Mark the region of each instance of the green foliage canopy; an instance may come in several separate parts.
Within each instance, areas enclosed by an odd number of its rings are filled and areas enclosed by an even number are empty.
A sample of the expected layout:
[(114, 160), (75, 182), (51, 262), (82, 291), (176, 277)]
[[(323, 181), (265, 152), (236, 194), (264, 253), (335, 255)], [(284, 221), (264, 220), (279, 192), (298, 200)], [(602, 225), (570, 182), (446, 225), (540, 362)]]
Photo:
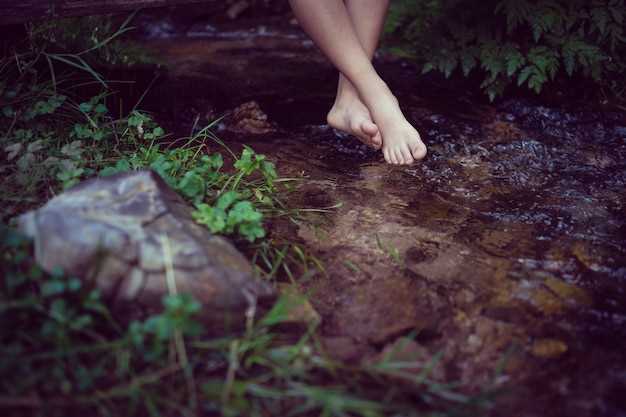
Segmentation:
[(580, 75), (600, 83), (617, 86), (618, 80), (626, 65), (625, 9), (623, 0), (486, 0), (479, 2), (468, 0), (399, 0), (392, 4), (386, 31), (401, 36), (405, 42), (395, 51), (424, 62), (423, 72), (436, 70), (449, 77), (459, 69), (465, 77), (478, 70), (483, 76), (481, 87), (492, 100), (503, 93), (506, 87), (512, 84), (526, 86), (538, 94), (545, 85), (560, 76)]

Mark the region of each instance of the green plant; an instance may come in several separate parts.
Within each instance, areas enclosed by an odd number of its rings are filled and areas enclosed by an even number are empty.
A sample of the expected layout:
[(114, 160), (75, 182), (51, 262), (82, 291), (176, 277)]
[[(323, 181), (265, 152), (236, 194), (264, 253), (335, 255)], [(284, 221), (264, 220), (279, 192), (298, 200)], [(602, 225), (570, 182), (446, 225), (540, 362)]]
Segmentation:
[(75, 123), (69, 137), (83, 140), (102, 141), (111, 137), (113, 133), (111, 127), (106, 125), (108, 110), (102, 99), (102, 96), (96, 96), (85, 102), (79, 104), (78, 109), (84, 117), (84, 122)]
[[(126, 171), (147, 168), (153, 169), (171, 186), (197, 206), (193, 216), (198, 222), (207, 226), (213, 233), (226, 234), (237, 234), (252, 242), (265, 236), (265, 231), (262, 225), (263, 215), (256, 206), (263, 207), (270, 211), (274, 208), (274, 200), (268, 196), (276, 190), (274, 182), (277, 178), (274, 164), (266, 160), (265, 156), (257, 154), (250, 148), (246, 147), (234, 164), (236, 172), (232, 174), (221, 172), (224, 157), (219, 153), (199, 156), (197, 149), (183, 148), (162, 151), (154, 144), (149, 147), (142, 147), (128, 156), (120, 158), (114, 165), (103, 168), (99, 174), (104, 176)], [(142, 123), (150, 123), (152, 119), (142, 116)], [(246, 180), (256, 174), (258, 179)]]
[[(122, 63), (111, 58), (123, 52), (121, 36), (130, 30), (132, 16), (119, 24), (109, 18), (70, 19), (62, 22), (48, 22), (26, 25), (26, 40), (19, 42), (1, 41), (4, 53), (0, 60), (0, 149), (4, 150), (6, 157), (0, 164), (0, 172), (5, 177), (1, 189), (3, 203), (0, 215), (3, 220), (49, 196), (60, 188), (66, 188), (95, 173), (100, 165), (108, 162), (120, 147), (128, 146), (135, 137), (122, 129), (127, 120), (115, 120), (109, 115), (106, 105), (108, 90), (94, 97), (81, 97), (80, 81), (87, 85), (94, 80), (106, 88), (106, 84), (94, 65)], [(146, 133), (146, 137), (156, 138), (160, 135), (158, 129)]]
[(544, 86), (558, 77), (579, 75), (607, 85), (626, 69), (625, 9), (623, 0), (590, 1), (576, 0), (489, 0), (478, 3), (465, 0), (399, 0), (393, 6), (387, 28), (388, 32), (401, 35), (405, 42), (395, 49), (406, 56), (425, 61), (423, 72), (436, 70), (449, 77), (458, 69), (466, 76), (479, 71), (483, 77), (481, 87), (492, 100), (503, 93), (506, 87), (512, 84), (526, 86), (538, 94)]
[(233, 233), (236, 229), (239, 234), (252, 242), (256, 239), (264, 237), (265, 233), (261, 222), (263, 217), (261, 213), (255, 209), (250, 201), (237, 201), (241, 198), (240, 194), (234, 191), (228, 191), (220, 195), (214, 207), (206, 204), (201, 204), (197, 205), (197, 209), (193, 214), (194, 218), (200, 223), (205, 225), (214, 233)]
[(88, 74), (106, 87), (105, 81), (95, 67), (122, 65), (128, 67), (138, 64), (153, 63), (153, 59), (141, 48), (122, 36), (135, 29), (130, 25), (135, 15), (134, 12), (121, 21), (110, 16), (90, 16), (79, 18), (70, 18), (26, 25), (28, 41), (34, 53), (46, 59), (50, 69), (53, 82), (56, 78), (55, 64), (61, 64)]
[[(75, 278), (68, 277), (60, 271), (48, 275), (33, 264), (30, 242), (4, 225), (0, 229), (0, 245), (2, 256), (1, 272), (4, 278), (0, 292), (0, 324), (2, 328), (0, 354), (0, 389), (5, 397), (19, 398), (36, 393), (36, 397), (50, 399), (53, 407), (94, 407), (103, 410), (110, 407), (106, 398), (127, 398), (130, 404), (146, 385), (153, 384), (161, 378), (150, 380), (166, 359), (176, 332), (182, 337), (198, 336), (203, 329), (195, 319), (200, 310), (199, 304), (186, 295), (167, 295), (163, 301), (163, 312), (139, 321), (120, 323), (101, 299), (98, 291)], [(177, 371), (183, 365), (175, 365)]]

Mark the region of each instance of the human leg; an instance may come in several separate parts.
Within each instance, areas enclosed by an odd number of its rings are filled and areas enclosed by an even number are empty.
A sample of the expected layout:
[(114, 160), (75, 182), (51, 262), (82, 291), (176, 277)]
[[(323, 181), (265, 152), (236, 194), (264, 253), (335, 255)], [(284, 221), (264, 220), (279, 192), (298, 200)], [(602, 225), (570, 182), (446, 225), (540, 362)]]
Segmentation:
[(320, 48), (346, 78), (352, 83), (370, 112), (382, 136), (383, 142), (383, 153), (387, 161), (395, 164), (410, 163), (415, 159), (421, 159), (426, 154), (426, 149), (417, 132), (403, 116), (395, 98), (387, 86), (375, 71), (365, 50), (359, 40), (345, 4), (340, 0), (290, 0), (291, 5), (302, 27), (312, 38)]
[[(372, 120), (369, 110), (362, 102), (356, 89), (346, 77), (340, 73), (335, 102), (327, 117), (328, 124), (335, 128), (348, 132), (357, 136), (365, 143), (377, 149), (382, 146), (382, 139), (379, 130)], [(384, 23), (389, 3), (389, 0), (345, 0), (346, 7), (358, 39), (366, 54), (371, 60), (377, 47)]]

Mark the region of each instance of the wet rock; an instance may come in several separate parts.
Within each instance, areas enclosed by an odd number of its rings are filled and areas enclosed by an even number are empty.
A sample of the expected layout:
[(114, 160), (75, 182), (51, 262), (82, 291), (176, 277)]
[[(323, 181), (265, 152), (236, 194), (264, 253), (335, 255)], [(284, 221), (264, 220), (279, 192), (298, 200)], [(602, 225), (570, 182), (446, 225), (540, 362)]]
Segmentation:
[(532, 344), (531, 351), (534, 356), (547, 359), (551, 359), (556, 358), (567, 352), (568, 348), (567, 344), (560, 340), (552, 339), (538, 339)]
[(518, 299), (526, 302), (536, 310), (546, 315), (551, 315), (560, 314), (564, 312), (566, 308), (566, 304), (553, 293), (547, 289), (542, 287), (539, 283), (533, 282), (526, 280), (522, 280), (515, 292), (514, 297)]
[(51, 200), (44, 207), (19, 217), (20, 229), (34, 239), (36, 260), (48, 272), (60, 267), (65, 273), (92, 281), (113, 304), (124, 308), (131, 305), (150, 311), (160, 309), (162, 297), (175, 288), (179, 293), (189, 293), (202, 303), (208, 318), (217, 318), (216, 311), (227, 313), (245, 310), (250, 304), (273, 297), (273, 292), (270, 286), (253, 278), (251, 265), (226, 239), (210, 234), (208, 230), (194, 222), (191, 216), (191, 207), (155, 173), (151, 171), (138, 171), (85, 181)]
[(592, 300), (589, 294), (584, 290), (580, 288), (553, 277), (547, 277), (543, 284), (560, 298), (566, 302), (570, 307), (589, 306), (592, 304)]
[(522, 131), (514, 124), (508, 121), (498, 120), (484, 126), (484, 130), (487, 136), (499, 141), (512, 140), (517, 140), (521, 139), (524, 135)]
[(582, 308), (591, 306), (593, 301), (590, 295), (584, 290), (576, 286), (567, 283), (548, 275), (541, 281), (537, 281), (521, 280), (515, 292), (514, 297), (520, 300), (524, 300), (537, 310), (546, 315), (562, 314), (569, 309)]
[(227, 129), (235, 133), (258, 135), (270, 133), (276, 130), (268, 120), (268, 116), (263, 112), (258, 103), (254, 101), (250, 101), (243, 104), (234, 109), (227, 119), (226, 123)]
[[(365, 343), (375, 346), (381, 346), (401, 335), (420, 330), (429, 326), (436, 321), (435, 314), (431, 310), (431, 300), (420, 291), (423, 287), (421, 283), (410, 281), (400, 276), (389, 275), (386, 279), (368, 281), (355, 285), (346, 282), (342, 284), (343, 292), (334, 298), (332, 309), (325, 306), (320, 311), (325, 319), (329, 317), (324, 326), (327, 332), (334, 335), (346, 335), (361, 343)], [(314, 300), (317, 305), (327, 301), (322, 296)], [(329, 291), (322, 287), (316, 287), (312, 291)], [(339, 280), (340, 276), (335, 276), (335, 282)]]

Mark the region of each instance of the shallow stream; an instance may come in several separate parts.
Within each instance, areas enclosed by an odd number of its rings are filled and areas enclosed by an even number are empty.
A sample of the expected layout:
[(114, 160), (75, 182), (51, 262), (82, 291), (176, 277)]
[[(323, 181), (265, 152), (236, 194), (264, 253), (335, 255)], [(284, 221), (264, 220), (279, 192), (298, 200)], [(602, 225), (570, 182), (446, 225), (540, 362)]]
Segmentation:
[(272, 126), (263, 134), (249, 133), (265, 123), (261, 112), (242, 116), (241, 132), (217, 132), (229, 143), (246, 143), (276, 162), (281, 175), (305, 177), (304, 186), (291, 200), (292, 206), (325, 207), (341, 202), (341, 207), (308, 226), (274, 231), (298, 240), (323, 261), (328, 271), (302, 285), (323, 319), (324, 346), (339, 360), (371, 361), (407, 336), (413, 337), (393, 353), (423, 364), (436, 352), (443, 352), (434, 374), (445, 381), (460, 381), (470, 391), (489, 384), (503, 358), (507, 358), (499, 383), (510, 383), (512, 395), (502, 398), (496, 414), (504, 416), (626, 416), (626, 120), (622, 114), (574, 106), (545, 106), (526, 100), (509, 100), (490, 105), (444, 83), (418, 77), (409, 65), (382, 55), (375, 63), (400, 100), (407, 117), (419, 129), (429, 149), (427, 160), (405, 168), (386, 165), (381, 155), (328, 128), (323, 121), (335, 93), (336, 72), (295, 27), (252, 24), (226, 30), (198, 24), (180, 29), (161, 24), (146, 27), (144, 46), (154, 51), (167, 68), (154, 84), (145, 102), (176, 130), (187, 134), (197, 119), (201, 124), (245, 102), (256, 101)]

